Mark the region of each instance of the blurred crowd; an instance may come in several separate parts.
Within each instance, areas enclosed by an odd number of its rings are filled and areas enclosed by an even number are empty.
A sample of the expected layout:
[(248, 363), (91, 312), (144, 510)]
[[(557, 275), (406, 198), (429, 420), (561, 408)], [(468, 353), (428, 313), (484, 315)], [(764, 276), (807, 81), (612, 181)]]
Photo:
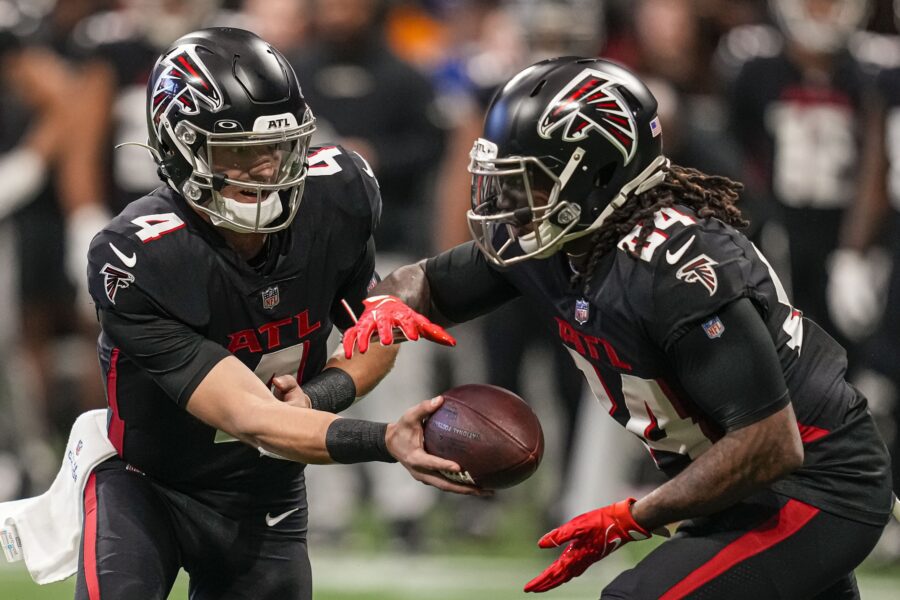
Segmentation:
[[(900, 2), (889, 0), (169, 0), (0, 0), (0, 409), (0, 500), (42, 493), (59, 467), (58, 451), (77, 413), (106, 405), (94, 346), (98, 329), (85, 278), (87, 243), (112, 214), (161, 183), (146, 149), (145, 86), (158, 52), (179, 36), (198, 27), (228, 25), (252, 30), (281, 50), (292, 63), (318, 124), (314, 143), (339, 143), (362, 154), (379, 178), (384, 208), (377, 240), (379, 273), (469, 240), (465, 216), (469, 201), (468, 151), (480, 132), (482, 113), (497, 86), (530, 62), (557, 55), (605, 56), (642, 73), (659, 99), (666, 154), (676, 163), (744, 182), (742, 208), (751, 221), (748, 233), (778, 271), (793, 302), (848, 348), (851, 380), (867, 394), (895, 458), (895, 481), (900, 481), (900, 401), (900, 36)], [(639, 444), (607, 425), (566, 354), (524, 305), (516, 303), (458, 331), (460, 343), (455, 351), (411, 344), (402, 351), (396, 370), (355, 412), (384, 420), (414, 402), (461, 383), (490, 382), (516, 391), (533, 404), (545, 423), (549, 452), (530, 495), (547, 526), (651, 484), (656, 476), (636, 468)], [(355, 511), (364, 500), (401, 545), (422, 546), (421, 523), (442, 498), (393, 466), (373, 463), (362, 468), (309, 468), (311, 534), (336, 543), (349, 534)], [(489, 535), (490, 513), (505, 499), (457, 501), (464, 534)], [(900, 534), (892, 547), (884, 551), (900, 557)]]

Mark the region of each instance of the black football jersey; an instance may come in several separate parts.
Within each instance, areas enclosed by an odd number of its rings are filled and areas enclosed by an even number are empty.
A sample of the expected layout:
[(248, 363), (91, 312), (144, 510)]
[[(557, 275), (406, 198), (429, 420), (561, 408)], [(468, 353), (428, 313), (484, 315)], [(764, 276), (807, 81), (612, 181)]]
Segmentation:
[(365, 161), (337, 146), (311, 149), (309, 175), (298, 213), (289, 229), (270, 235), (264, 261), (251, 267), (226, 245), (222, 237), (169, 188), (163, 187), (128, 205), (93, 241), (89, 253), (89, 286), (103, 326), (98, 349), (106, 380), (109, 409), (109, 437), (121, 457), (138, 470), (178, 488), (202, 490), (227, 504), (260, 501), (297, 492), (303, 484), (302, 465), (264, 455), (192, 417), (184, 408), (194, 389), (216, 363), (231, 353), (268, 384), (278, 374), (294, 374), (301, 383), (320, 372), (328, 358), (326, 341), (333, 326), (346, 328), (353, 322), (341, 304), (343, 298), (358, 313), (374, 275), (373, 232), (379, 219), (381, 203), (376, 180)]
[[(587, 293), (571, 283), (572, 271), (562, 251), (545, 260), (528, 260), (503, 270), (492, 268), (475, 248), (462, 246), (425, 264), (427, 270), (452, 272), (454, 262), (480, 263), (484, 290), (492, 289), (495, 301), (518, 294), (532, 301), (571, 354), (602, 406), (614, 419), (641, 440), (660, 469), (673, 477), (709, 448), (729, 430), (762, 419), (792, 401), (805, 451), (804, 466), (772, 486), (775, 490), (822, 508), (879, 525), (885, 522), (891, 503), (886, 451), (867, 412), (865, 400), (845, 381), (846, 357), (843, 348), (793, 306), (765, 257), (743, 234), (715, 219), (701, 219), (687, 207), (661, 208), (655, 217), (653, 232), (635, 258), (638, 228), (621, 240), (617, 250), (602, 257)], [(780, 389), (766, 397), (773, 385), (751, 390), (730, 388), (728, 369), (711, 370), (704, 365), (695, 368), (693, 380), (715, 379), (727, 392), (701, 403), (686, 389), (672, 353), (682, 336), (700, 330), (712, 344), (727, 334), (721, 316), (728, 307), (747, 298), (762, 317), (778, 355), (770, 363), (777, 372)], [(434, 306), (452, 321), (473, 316), (461, 303), (489, 305), (489, 293), (452, 290), (430, 275)], [(462, 294), (467, 298), (459, 303), (452, 299)]]
[(774, 198), (784, 205), (796, 208), (839, 209), (848, 206), (855, 192), (862, 133), (862, 97), (869, 80), (859, 61), (848, 52), (835, 56), (833, 70), (816, 81), (806, 76), (782, 51), (771, 55), (754, 57), (743, 65), (734, 83), (730, 100), (733, 126), (747, 161), (753, 166)]

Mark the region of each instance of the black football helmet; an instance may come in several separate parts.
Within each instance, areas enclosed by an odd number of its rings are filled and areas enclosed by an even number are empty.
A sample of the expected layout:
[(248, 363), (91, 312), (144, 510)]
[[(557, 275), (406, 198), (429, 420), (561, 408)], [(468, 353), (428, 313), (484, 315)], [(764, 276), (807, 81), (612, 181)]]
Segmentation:
[(630, 197), (654, 187), (664, 179), (667, 161), (662, 154), (661, 131), (657, 114), (657, 102), (649, 90), (633, 73), (616, 64), (602, 59), (566, 57), (538, 62), (515, 75), (495, 96), (487, 112), (483, 137), (476, 141), (471, 153), (472, 207), (468, 214), (469, 228), (478, 247), (494, 263), (503, 266), (531, 258), (547, 258), (566, 243), (594, 231)]
[(209, 215), (214, 225), (240, 232), (274, 232), (287, 227), (295, 216), (300, 203), (307, 173), (306, 157), (316, 122), (303, 97), (293, 69), (279, 52), (252, 32), (231, 28), (211, 28), (193, 32), (176, 40), (157, 60), (148, 84), (147, 115), (150, 142), (161, 178), (198, 210)]

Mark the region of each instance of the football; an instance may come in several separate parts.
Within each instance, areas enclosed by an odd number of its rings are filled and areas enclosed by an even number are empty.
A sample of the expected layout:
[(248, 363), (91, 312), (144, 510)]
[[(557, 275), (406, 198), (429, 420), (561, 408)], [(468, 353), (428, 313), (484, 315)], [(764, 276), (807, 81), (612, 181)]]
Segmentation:
[(543, 432), (537, 416), (521, 397), (505, 389), (493, 385), (469, 384), (452, 388), (442, 394), (444, 401), (440, 408), (426, 420), (424, 430), (424, 445), (427, 452), (456, 462), (463, 470), (459, 473), (443, 472), (444, 476), (453, 481), (470, 484), (485, 489), (497, 489), (510, 487), (524, 481), (536, 471), (542, 458), (544, 446)]

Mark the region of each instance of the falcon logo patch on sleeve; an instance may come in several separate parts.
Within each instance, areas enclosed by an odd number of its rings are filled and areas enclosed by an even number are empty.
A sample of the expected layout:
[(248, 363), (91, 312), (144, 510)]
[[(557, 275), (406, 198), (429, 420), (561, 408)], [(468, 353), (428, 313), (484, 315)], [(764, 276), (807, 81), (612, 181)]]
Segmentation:
[(697, 282), (703, 285), (708, 291), (710, 296), (714, 295), (717, 290), (718, 284), (718, 279), (715, 271), (713, 267), (719, 263), (706, 255), (702, 254), (690, 260), (676, 272), (676, 278), (687, 283), (692, 283)]
[(107, 263), (101, 268), (100, 273), (105, 276), (105, 289), (107, 297), (112, 304), (115, 304), (115, 297), (119, 288), (127, 288), (135, 279), (131, 273)]

